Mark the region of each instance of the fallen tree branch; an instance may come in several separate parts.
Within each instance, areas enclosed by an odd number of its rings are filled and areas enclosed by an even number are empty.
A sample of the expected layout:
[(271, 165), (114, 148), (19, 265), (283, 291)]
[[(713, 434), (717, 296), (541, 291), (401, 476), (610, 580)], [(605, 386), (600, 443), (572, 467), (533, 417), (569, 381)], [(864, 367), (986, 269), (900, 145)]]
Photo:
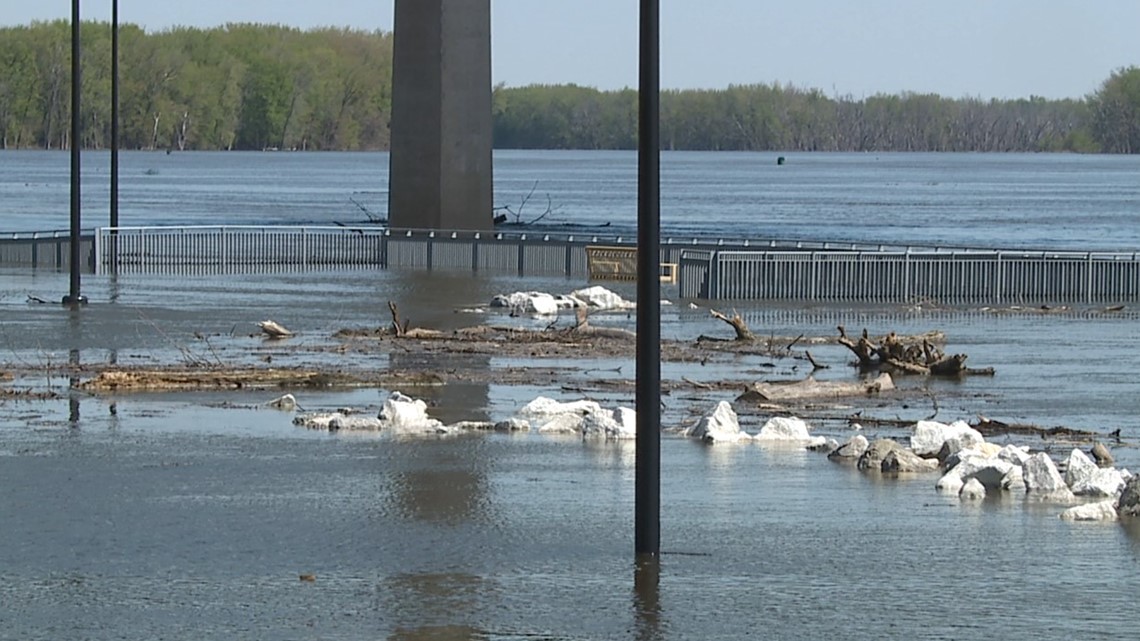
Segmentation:
[(756, 337), (741, 316), (734, 310), (733, 316), (729, 317), (722, 313), (714, 309), (710, 309), (710, 314), (715, 318), (727, 323), (732, 326), (735, 332), (735, 340), (739, 341), (754, 342)]
[(747, 387), (745, 392), (735, 399), (739, 402), (774, 402), (815, 398), (835, 398), (873, 395), (896, 389), (890, 374), (882, 373), (875, 380), (854, 382), (834, 381), (820, 382), (809, 376), (804, 380), (792, 383), (755, 383)]

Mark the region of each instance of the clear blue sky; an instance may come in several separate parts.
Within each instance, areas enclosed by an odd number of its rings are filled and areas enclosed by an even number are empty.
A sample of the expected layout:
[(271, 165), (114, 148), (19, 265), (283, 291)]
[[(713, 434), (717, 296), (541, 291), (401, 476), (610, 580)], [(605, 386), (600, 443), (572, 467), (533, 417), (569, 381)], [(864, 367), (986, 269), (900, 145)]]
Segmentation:
[[(935, 92), (951, 97), (1080, 97), (1094, 90), (1115, 69), (1140, 63), (1140, 0), (662, 0), (662, 85), (667, 88), (720, 88), (728, 85), (778, 81), (858, 98), (876, 93)], [(513, 86), (534, 83), (574, 83), (608, 89), (637, 85), (637, 0), (492, 0), (494, 80)], [(329, 25), (391, 30), (394, 0), (119, 0), (120, 19), (156, 31), (175, 25), (214, 26), (230, 22), (273, 22), (304, 28)], [(0, 0), (0, 25), (70, 17), (70, 3), (63, 0)], [(82, 0), (83, 19), (109, 20), (111, 0)]]

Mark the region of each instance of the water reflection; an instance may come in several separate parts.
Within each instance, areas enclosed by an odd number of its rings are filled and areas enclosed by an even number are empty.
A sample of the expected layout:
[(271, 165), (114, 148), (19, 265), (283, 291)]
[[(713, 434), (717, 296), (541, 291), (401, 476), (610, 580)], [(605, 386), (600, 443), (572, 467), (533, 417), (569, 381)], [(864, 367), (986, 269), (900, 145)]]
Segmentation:
[(81, 357), (79, 347), (83, 330), (81, 320), (81, 306), (72, 306), (68, 311), (69, 344), (68, 369), (68, 408), (69, 423), (76, 428), (80, 420), (80, 406), (79, 393)]
[(383, 596), (387, 597), (386, 602), (378, 605), (378, 609), (393, 619), (393, 631), (387, 638), (394, 641), (466, 641), (486, 638), (486, 633), (478, 629), (476, 618), (489, 607), (488, 601), (498, 592), (497, 585), (479, 576), (460, 573), (408, 574), (390, 577), (382, 587)]
[(654, 641), (664, 638), (664, 629), (659, 594), (660, 572), (660, 558), (652, 555), (642, 555), (636, 561), (634, 576), (633, 609), (635, 621), (636, 638), (642, 641)]
[(482, 355), (447, 353), (411, 353), (394, 351), (389, 354), (389, 368), (394, 373), (438, 373), (447, 383), (443, 385), (418, 387), (414, 389), (398, 390), (404, 393), (425, 400), (431, 407), (429, 414), (446, 424), (462, 421), (489, 421), (490, 388), (489, 384), (451, 380), (454, 372), (489, 372), (491, 365), (491, 356)]
[(1140, 518), (1136, 517), (1123, 517), (1120, 522), (1126, 534), (1131, 541), (1134, 550), (1140, 555)]
[(488, 483), (484, 474), (474, 469), (445, 469), (459, 462), (453, 456), (432, 457), (441, 469), (412, 470), (397, 474), (394, 479), (395, 483), (393, 498), (398, 513), (407, 519), (450, 525), (455, 525), (478, 520), (484, 520), (488, 498)]
[(394, 298), (398, 305), (402, 318), (410, 321), (412, 327), (423, 327), (446, 331), (472, 325), (471, 315), (455, 313), (458, 309), (473, 305), (485, 305), (488, 301), (479, 293), (486, 279), (473, 272), (461, 271), (428, 271), (417, 269), (392, 269), (387, 271), (388, 277), (383, 286), (383, 295)]

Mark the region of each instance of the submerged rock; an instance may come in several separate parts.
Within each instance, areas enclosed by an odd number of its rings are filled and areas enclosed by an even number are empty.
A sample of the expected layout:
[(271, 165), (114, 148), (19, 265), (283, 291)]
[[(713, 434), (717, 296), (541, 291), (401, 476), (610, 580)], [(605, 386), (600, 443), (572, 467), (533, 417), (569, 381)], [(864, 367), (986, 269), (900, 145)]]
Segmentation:
[(811, 451), (829, 454), (839, 448), (839, 442), (832, 438), (826, 438), (823, 442), (810, 445), (807, 447)]
[(267, 406), (284, 411), (294, 411), (298, 406), (296, 399), (293, 394), (285, 394), (267, 403)]
[(1079, 449), (1073, 449), (1067, 461), (1066, 470), (1064, 478), (1069, 487), (1076, 496), (1110, 497), (1116, 498), (1124, 488), (1126, 482), (1120, 471), (1112, 468), (1101, 468)]
[(555, 433), (580, 434), (585, 437), (600, 437), (610, 439), (632, 439), (636, 437), (636, 412), (629, 408), (620, 407), (614, 410), (603, 409), (596, 401), (582, 400), (567, 402), (561, 402), (545, 397), (537, 397), (519, 411), (519, 419), (529, 418), (539, 433)]
[(967, 481), (962, 487), (959, 492), (959, 499), (971, 501), (975, 500), (983, 500), (986, 496), (986, 489), (983, 484), (979, 482), (975, 477)]
[(603, 408), (595, 401), (582, 400), (569, 402), (561, 402), (545, 397), (540, 396), (531, 401), (518, 412), (519, 417), (530, 419), (536, 431), (546, 433), (582, 433), (586, 415), (601, 414)]
[(1003, 482), (1016, 466), (995, 456), (986, 456), (981, 449), (967, 449), (959, 452), (950, 458), (947, 462), (956, 462), (936, 484), (936, 488), (943, 491), (959, 491), (964, 484), (971, 480), (977, 480), (981, 485), (989, 490), (998, 490), (1003, 489)]
[(584, 437), (591, 437), (617, 440), (636, 439), (636, 412), (632, 408), (619, 407), (611, 412), (600, 411), (596, 413), (590, 413), (583, 417), (582, 432)]
[(745, 440), (751, 440), (751, 436), (741, 430), (738, 418), (730, 403), (726, 401), (720, 401), (711, 413), (701, 418), (699, 422), (684, 431), (682, 435), (700, 439), (708, 443), (727, 442), (739, 442)]
[(490, 304), (491, 307), (502, 308), (508, 308), (513, 315), (555, 315), (562, 309), (574, 307), (575, 302), (564, 297), (553, 295), (545, 292), (533, 291), (528, 291), (494, 296)]
[(1074, 521), (1114, 521), (1118, 520), (1118, 515), (1114, 499), (1076, 506), (1067, 509), (1060, 514), (1061, 520)]
[(493, 429), (500, 432), (529, 431), (531, 428), (529, 421), (521, 418), (513, 417), (494, 424)]
[(918, 473), (933, 472), (938, 470), (939, 465), (937, 459), (926, 459), (907, 449), (893, 449), (884, 457), (880, 468), (883, 473)]
[(413, 399), (395, 390), (385, 401), (378, 417), (382, 425), (381, 429), (385, 429), (402, 434), (437, 434), (451, 431), (438, 420), (428, 417), (426, 411), (427, 407), (425, 401), (418, 399)]
[(828, 455), (829, 459), (837, 462), (852, 463), (857, 463), (858, 459), (866, 450), (869, 444), (868, 440), (862, 434), (856, 434), (845, 443), (837, 448)]
[(310, 429), (334, 432), (342, 430), (353, 431), (378, 431), (383, 428), (380, 419), (359, 414), (349, 409), (342, 409), (332, 412), (315, 413), (298, 415), (293, 420), (294, 425)]
[(857, 464), (858, 469), (865, 471), (869, 470), (880, 471), (882, 467), (882, 462), (890, 452), (899, 449), (903, 449), (901, 445), (892, 439), (878, 439), (871, 443), (860, 457)]
[(636, 308), (636, 304), (623, 298), (619, 295), (601, 286), (593, 286), (572, 291), (567, 297), (593, 310), (603, 311), (608, 310), (626, 310)]
[(1125, 517), (1140, 517), (1140, 475), (1135, 475), (1130, 478), (1127, 483), (1117, 502), (1117, 511), (1120, 516)]
[(795, 445), (803, 447), (811, 447), (827, 442), (824, 437), (811, 437), (807, 423), (797, 417), (773, 417), (767, 421), (758, 434), (753, 437), (754, 441), (762, 443)]

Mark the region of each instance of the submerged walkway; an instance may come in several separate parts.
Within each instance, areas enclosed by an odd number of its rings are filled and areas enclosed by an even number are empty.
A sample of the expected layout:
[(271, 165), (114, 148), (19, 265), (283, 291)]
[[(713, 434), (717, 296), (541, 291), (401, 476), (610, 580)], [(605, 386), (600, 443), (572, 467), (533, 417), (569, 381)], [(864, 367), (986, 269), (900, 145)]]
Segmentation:
[[(928, 300), (946, 303), (1042, 304), (1059, 303), (1125, 303), (1140, 300), (1140, 259), (1136, 253), (893, 246), (852, 243), (700, 238), (661, 238), (661, 262), (668, 266), (663, 276), (681, 298), (733, 300), (833, 301), (903, 303)], [(608, 261), (605, 273), (590, 266), (589, 251), (604, 247), (610, 255), (636, 255), (635, 236), (508, 231), (397, 231), (365, 225), (361, 226), (221, 226), (100, 228), (82, 237), (88, 270), (98, 273), (133, 273), (212, 274), (356, 267), (513, 273), (522, 276), (559, 275), (575, 279), (633, 279), (637, 275), (618, 261)], [(69, 241), (66, 231), (0, 235), (0, 265), (67, 269)]]

